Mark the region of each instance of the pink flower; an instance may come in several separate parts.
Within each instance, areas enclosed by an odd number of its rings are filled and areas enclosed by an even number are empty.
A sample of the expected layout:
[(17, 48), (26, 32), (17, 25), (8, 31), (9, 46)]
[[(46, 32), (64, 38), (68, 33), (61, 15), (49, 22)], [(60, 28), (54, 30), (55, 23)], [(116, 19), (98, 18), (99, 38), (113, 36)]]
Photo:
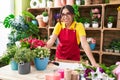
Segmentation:
[(46, 43), (43, 41), (36, 38), (28, 37), (30, 38), (26, 38), (22, 40), (21, 39), (21, 43), (25, 44), (29, 44), (30, 46), (29, 45), (30, 49), (34, 49), (38, 47), (39, 46), (44, 47)]
[(99, 9), (95, 8), (96, 9), (92, 9), (92, 13), (99, 13)]
[(97, 15), (99, 19), (101, 16), (100, 14)]

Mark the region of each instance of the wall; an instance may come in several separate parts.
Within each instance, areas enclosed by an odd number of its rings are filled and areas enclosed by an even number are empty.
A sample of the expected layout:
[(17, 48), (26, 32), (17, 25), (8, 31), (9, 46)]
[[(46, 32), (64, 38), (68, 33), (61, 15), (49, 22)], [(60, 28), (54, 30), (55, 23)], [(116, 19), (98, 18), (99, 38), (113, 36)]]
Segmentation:
[(15, 15), (21, 15), (22, 11), (27, 10), (27, 8), (31, 7), (30, 6), (29, 2), (30, 4), (30, 0), (15, 0)]

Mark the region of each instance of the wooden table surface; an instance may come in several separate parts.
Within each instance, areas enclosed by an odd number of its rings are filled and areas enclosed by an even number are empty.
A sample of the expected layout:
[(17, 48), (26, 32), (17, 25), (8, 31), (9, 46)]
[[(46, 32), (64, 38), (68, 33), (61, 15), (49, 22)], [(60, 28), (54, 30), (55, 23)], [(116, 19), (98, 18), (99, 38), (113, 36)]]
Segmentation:
[(50, 64), (46, 67), (48, 68), (42, 71), (40, 71), (36, 70), (34, 66), (31, 66), (31, 72), (29, 74), (25, 74), (23, 75), (18, 73), (18, 71), (12, 70), (11, 71), (11, 66), (9, 65), (5, 66), (0, 68), (0, 80), (45, 80), (45, 75), (49, 73), (53, 73), (54, 71), (58, 69), (58, 67), (52, 64)]

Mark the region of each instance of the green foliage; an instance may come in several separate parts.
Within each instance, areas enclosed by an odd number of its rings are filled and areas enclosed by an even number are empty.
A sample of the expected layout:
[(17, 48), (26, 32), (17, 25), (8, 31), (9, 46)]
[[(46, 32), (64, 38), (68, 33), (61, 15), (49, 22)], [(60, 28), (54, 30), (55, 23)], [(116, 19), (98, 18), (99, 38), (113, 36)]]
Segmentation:
[(71, 7), (73, 7), (75, 14), (74, 20), (78, 22), (80, 22), (80, 18), (79, 7), (79, 6), (75, 4)]
[(118, 48), (116, 49), (120, 49), (120, 40), (119, 39), (115, 39), (111, 41), (109, 45), (110, 48), (114, 49)]
[(38, 26), (29, 21), (25, 19), (25, 16), (27, 17), (34, 18), (35, 18), (34, 15), (33, 16), (30, 12), (24, 11), (22, 13), (24, 16), (16, 16), (15, 18), (15, 15), (11, 14), (7, 16), (4, 20), (3, 26), (4, 24), (5, 28), (11, 28), (11, 32), (8, 38), (10, 41), (8, 44), (8, 46), (14, 45), (16, 41), (18, 41), (27, 37), (32, 36), (38, 38), (39, 38), (39, 34), (37, 33), (39, 33), (39, 29)]
[(14, 45), (10, 47), (8, 47), (6, 51), (0, 59), (0, 67), (7, 65), (8, 65), (12, 57), (13, 59), (14, 57), (14, 56), (17, 50), (17, 47)]
[(117, 77), (111, 72), (118, 66), (116, 65), (112, 65), (108, 67), (104, 64), (100, 64), (100, 67), (104, 70), (106, 74), (108, 74), (109, 77)]
[(13, 45), (9, 47), (8, 47), (6, 51), (7, 54), (9, 54), (9, 58), (14, 58), (14, 56), (18, 48), (14, 45)]
[(4, 20), (3, 24), (5, 27), (6, 28), (10, 28), (11, 24), (11, 20), (15, 18), (16, 17), (12, 14), (11, 14), (7, 16)]
[(35, 55), (35, 57), (40, 58), (49, 57), (50, 55), (50, 50), (48, 48), (42, 47), (38, 47), (34, 49), (33, 52)]
[(4, 66), (9, 64), (10, 60), (9, 54), (4, 54), (4, 56), (3, 54), (1, 58), (0, 56), (0, 67)]
[(26, 62), (24, 63), (32, 61), (34, 57), (34, 54), (31, 52), (33, 51), (27, 48), (19, 48), (16, 52), (15, 57), (14, 55), (14, 59), (17, 63)]
[(80, 17), (79, 20), (79, 22), (84, 23), (90, 23), (90, 19), (86, 17)]
[(44, 11), (43, 13), (42, 11), (42, 15), (45, 16), (43, 17), (48, 16), (48, 12)]
[(114, 21), (114, 17), (113, 16), (109, 16), (108, 18), (108, 22), (109, 22), (113, 23)]
[(23, 11), (22, 13), (24, 17), (25, 16), (28, 17), (32, 19), (35, 19), (35, 16), (31, 13), (27, 11)]

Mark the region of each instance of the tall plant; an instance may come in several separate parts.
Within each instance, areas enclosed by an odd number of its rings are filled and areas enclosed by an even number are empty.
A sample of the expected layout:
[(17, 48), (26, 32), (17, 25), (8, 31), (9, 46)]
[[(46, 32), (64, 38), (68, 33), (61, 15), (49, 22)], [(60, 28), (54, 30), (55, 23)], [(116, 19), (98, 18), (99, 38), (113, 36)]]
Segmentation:
[(80, 18), (79, 7), (79, 6), (75, 4), (71, 7), (73, 7), (75, 15), (74, 20), (78, 22), (80, 22)]
[(28, 17), (34, 19), (35, 19), (35, 16), (30, 13), (31, 12), (24, 11), (22, 12), (23, 16), (19, 15), (21, 16), (16, 16), (13, 14), (8, 15), (4, 20), (3, 24), (5, 27), (6, 28), (11, 28), (12, 29), (10, 34), (8, 38), (10, 41), (8, 44), (8, 46), (14, 45), (16, 41), (18, 41), (27, 37), (32, 36), (39, 38), (38, 32), (39, 34), (39, 30), (38, 26), (27, 20), (26, 21), (26, 17)]

